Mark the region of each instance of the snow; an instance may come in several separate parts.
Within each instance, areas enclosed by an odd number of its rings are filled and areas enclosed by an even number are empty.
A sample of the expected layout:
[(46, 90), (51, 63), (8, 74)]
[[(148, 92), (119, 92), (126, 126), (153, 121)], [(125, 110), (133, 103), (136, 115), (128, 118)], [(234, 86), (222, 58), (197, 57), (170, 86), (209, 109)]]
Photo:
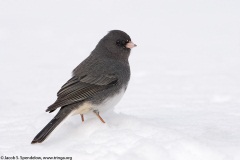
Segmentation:
[[(142, 0), (134, 1), (120, 0), (114, 1), (106, 0), (78, 1), (74, 0), (66, 1), (61, 0), (57, 1), (51, 0), (34, 1), (28, 0), (20, 1), (0, 1), (0, 69), (1, 73), (0, 84), (0, 156), (38, 156), (42, 157), (47, 156), (69, 157), (87, 160), (100, 159), (109, 160), (116, 159), (147, 160), (151, 159), (174, 160), (240, 160), (240, 65), (239, 61), (240, 55), (240, 1), (235, 0), (229, 1), (205, 0), (197, 1), (185, 0), (179, 1), (175, 0), (165, 1)], [(70, 78), (71, 72), (93, 49), (101, 37), (113, 29), (120, 29), (127, 32), (138, 46), (132, 50), (130, 61), (132, 76), (126, 93), (118, 105), (114, 108), (114, 112), (108, 112), (101, 115), (107, 123), (105, 125), (95, 117), (87, 117), (83, 124), (79, 115), (67, 119), (43, 144), (30, 145), (31, 139), (47, 124), (56, 113), (47, 114), (44, 110), (55, 100), (58, 89)]]

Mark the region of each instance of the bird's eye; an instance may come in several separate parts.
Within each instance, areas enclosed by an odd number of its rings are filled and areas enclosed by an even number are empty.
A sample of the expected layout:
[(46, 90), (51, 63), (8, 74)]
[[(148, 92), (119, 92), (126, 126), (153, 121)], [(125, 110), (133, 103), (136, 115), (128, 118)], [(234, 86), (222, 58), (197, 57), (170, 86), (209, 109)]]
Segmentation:
[(119, 46), (120, 45), (120, 41), (118, 40), (117, 39), (116, 44)]
[(117, 46), (121, 46), (121, 47), (125, 48), (125, 45), (130, 41), (128, 40), (117, 40), (116, 43)]

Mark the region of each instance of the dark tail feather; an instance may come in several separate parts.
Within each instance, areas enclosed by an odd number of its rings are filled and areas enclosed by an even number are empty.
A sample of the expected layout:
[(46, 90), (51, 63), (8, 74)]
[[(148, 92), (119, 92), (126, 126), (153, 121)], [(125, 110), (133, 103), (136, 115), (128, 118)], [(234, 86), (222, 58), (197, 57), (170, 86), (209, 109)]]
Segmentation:
[(62, 108), (52, 120), (38, 133), (31, 143), (32, 144), (36, 143), (40, 143), (44, 141), (57, 126), (69, 115), (72, 111), (71, 107), (67, 108)]

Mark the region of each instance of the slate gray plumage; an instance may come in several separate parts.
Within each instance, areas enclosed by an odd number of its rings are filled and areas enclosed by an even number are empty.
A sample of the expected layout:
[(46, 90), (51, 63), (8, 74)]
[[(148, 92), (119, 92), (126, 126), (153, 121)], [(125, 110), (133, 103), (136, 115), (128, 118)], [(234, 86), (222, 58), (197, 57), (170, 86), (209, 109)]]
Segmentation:
[(47, 108), (46, 112), (52, 112), (58, 108), (60, 109), (56, 116), (43, 128), (33, 140), (32, 143), (39, 143), (43, 142), (52, 131), (68, 116), (74, 114), (81, 114), (83, 120), (83, 114), (92, 111), (104, 122), (100, 116), (99, 113), (105, 104), (112, 99), (122, 91), (126, 90), (130, 77), (130, 69), (128, 59), (131, 49), (137, 45), (133, 44), (129, 35), (122, 31), (118, 30), (113, 30), (101, 39), (95, 48), (88, 57), (73, 70), (72, 78), (65, 83), (57, 93), (58, 98), (54, 103)]

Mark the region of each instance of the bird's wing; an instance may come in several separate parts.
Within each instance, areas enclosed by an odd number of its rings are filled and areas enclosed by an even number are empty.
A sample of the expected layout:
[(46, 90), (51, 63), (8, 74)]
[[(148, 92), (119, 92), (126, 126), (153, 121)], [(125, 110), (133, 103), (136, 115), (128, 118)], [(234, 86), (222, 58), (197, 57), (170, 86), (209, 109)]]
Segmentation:
[(87, 75), (83, 76), (80, 78), (76, 76), (74, 76), (64, 84), (58, 92), (57, 95), (58, 97), (56, 101), (52, 105), (48, 107), (46, 111), (50, 111), (51, 112), (58, 108), (58, 107), (62, 107), (75, 103), (79, 102), (91, 97), (97, 93), (106, 89), (116, 84), (118, 80), (116, 76), (114, 75), (108, 74), (110, 75), (105, 75), (95, 76)]

